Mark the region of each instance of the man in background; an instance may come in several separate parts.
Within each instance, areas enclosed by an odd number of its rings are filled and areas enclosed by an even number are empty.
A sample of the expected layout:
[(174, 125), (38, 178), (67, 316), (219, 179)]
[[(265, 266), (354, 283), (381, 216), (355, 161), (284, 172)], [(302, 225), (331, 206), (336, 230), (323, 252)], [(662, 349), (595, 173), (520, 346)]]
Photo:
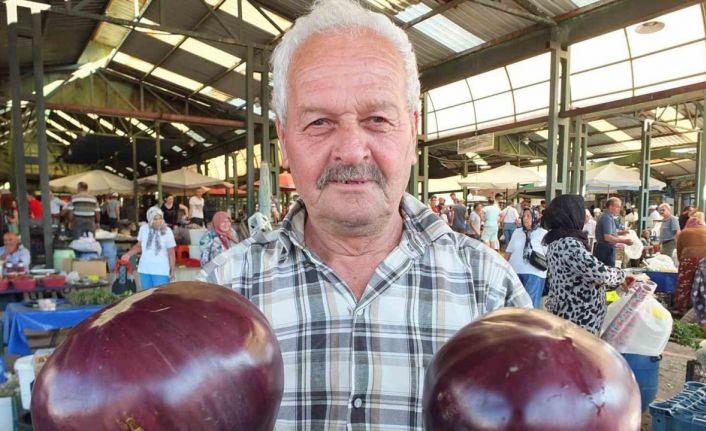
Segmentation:
[(625, 232), (619, 232), (617, 227), (616, 218), (620, 211), (622, 204), (620, 198), (612, 197), (606, 203), (606, 211), (602, 214), (598, 220), (595, 232), (596, 242), (594, 250), (594, 254), (596, 258), (605, 264), (612, 267), (616, 266), (616, 244), (621, 244), (632, 245), (632, 240), (619, 238), (618, 235)]
[(73, 238), (77, 239), (85, 235), (91, 235), (95, 237), (96, 225), (100, 224), (100, 209), (96, 197), (92, 195), (88, 192), (88, 185), (84, 182), (79, 182), (77, 186), (77, 193), (71, 197), (71, 201), (66, 207), (66, 211), (70, 213), (73, 233)]

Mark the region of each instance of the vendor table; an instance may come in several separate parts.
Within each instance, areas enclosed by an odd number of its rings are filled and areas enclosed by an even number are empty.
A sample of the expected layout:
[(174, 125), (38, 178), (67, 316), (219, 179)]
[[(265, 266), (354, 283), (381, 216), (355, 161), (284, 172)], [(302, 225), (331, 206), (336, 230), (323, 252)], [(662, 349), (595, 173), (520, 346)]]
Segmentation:
[(72, 290), (89, 289), (104, 287), (108, 286), (108, 283), (104, 282), (97, 282), (99, 283), (83, 284), (66, 284), (62, 287), (56, 288), (45, 288), (40, 286), (28, 291), (23, 291), (15, 289), (7, 289), (3, 291), (0, 291), (0, 296), (13, 294), (16, 295), (23, 295), (24, 300), (29, 300), (30, 296), (43, 297), (41, 298), (50, 297), (57, 298), (57, 292), (65, 293)]
[(58, 303), (55, 311), (45, 311), (31, 307), (28, 302), (17, 302), (7, 304), (3, 318), (3, 327), (4, 341), (8, 348), (8, 353), (25, 356), (32, 353), (24, 330), (49, 331), (72, 327), (102, 309), (105, 305), (71, 306), (67, 303)]
[(647, 271), (645, 274), (653, 281), (657, 284), (656, 292), (667, 293), (676, 293), (677, 287), (677, 278), (678, 274), (675, 272), (659, 272)]

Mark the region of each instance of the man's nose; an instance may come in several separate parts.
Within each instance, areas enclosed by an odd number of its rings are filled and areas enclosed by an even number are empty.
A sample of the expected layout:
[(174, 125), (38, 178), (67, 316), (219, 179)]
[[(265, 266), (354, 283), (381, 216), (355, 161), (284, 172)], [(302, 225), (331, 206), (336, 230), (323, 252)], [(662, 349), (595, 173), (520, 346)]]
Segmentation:
[(346, 165), (357, 165), (362, 163), (369, 162), (371, 157), (366, 134), (362, 126), (356, 121), (347, 121), (340, 124), (337, 134), (335, 146), (333, 154), (334, 160), (339, 163)]

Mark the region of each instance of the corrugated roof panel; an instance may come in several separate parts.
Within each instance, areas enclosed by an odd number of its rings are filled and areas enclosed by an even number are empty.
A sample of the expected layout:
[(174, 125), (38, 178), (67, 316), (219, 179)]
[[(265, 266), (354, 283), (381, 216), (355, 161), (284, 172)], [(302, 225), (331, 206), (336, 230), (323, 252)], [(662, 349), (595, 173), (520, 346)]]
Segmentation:
[[(100, 22), (94, 36), (94, 40), (107, 46), (113, 47), (117, 47), (129, 30), (128, 28), (104, 22)], [(133, 0), (111, 0), (108, 4), (105, 11), (105, 15), (125, 19), (131, 20), (135, 18), (135, 4), (139, 5), (139, 10), (142, 10), (147, 0), (138, 0), (136, 4)]]
[[(444, 16), (486, 41), (490, 41), (511, 33), (534, 25), (534, 22), (521, 18), (478, 4), (471, 2), (466, 2), (456, 7), (444, 12)], [(517, 8), (523, 12), (524, 9)]]

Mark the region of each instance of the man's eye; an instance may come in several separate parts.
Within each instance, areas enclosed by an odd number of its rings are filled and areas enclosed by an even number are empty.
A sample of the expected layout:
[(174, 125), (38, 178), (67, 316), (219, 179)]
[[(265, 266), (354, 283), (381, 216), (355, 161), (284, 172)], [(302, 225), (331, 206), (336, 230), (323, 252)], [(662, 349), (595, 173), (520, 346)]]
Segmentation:
[(317, 119), (310, 123), (311, 126), (323, 126), (326, 124), (326, 120), (324, 119)]
[(386, 121), (387, 120), (383, 117), (379, 116), (374, 116), (370, 118), (371, 122), (376, 123), (385, 123)]

